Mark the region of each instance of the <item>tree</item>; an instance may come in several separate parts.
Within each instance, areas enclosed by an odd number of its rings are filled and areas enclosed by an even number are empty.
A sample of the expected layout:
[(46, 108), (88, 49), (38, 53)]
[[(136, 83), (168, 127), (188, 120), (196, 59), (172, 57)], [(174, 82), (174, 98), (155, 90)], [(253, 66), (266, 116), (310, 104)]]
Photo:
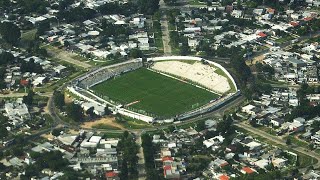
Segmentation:
[(65, 96), (63, 92), (59, 91), (55, 91), (54, 94), (54, 101), (56, 106), (61, 110), (62, 110), (65, 105)]
[(44, 71), (42, 67), (39, 63), (35, 63), (35, 60), (32, 58), (30, 58), (28, 62), (27, 62), (23, 60), (21, 60), (21, 65), (20, 67), (22, 73), (27, 72), (34, 73), (32, 72), (39, 74), (43, 73)]
[(56, 129), (53, 129), (51, 133), (52, 135), (57, 137), (58, 136), (61, 134), (62, 129), (60, 128)]
[(113, 111), (109, 110), (109, 106), (106, 106), (104, 110), (105, 110), (105, 115), (110, 115), (112, 112)]
[(149, 15), (153, 15), (158, 10), (160, 6), (159, 5), (160, 0), (138, 0), (138, 4), (137, 2), (138, 8), (140, 12), (141, 13)]
[(176, 129), (175, 126), (171, 125), (168, 127), (169, 132), (172, 132)]
[(7, 9), (5, 8), (11, 7), (10, 4), (11, 4), (10, 0), (0, 0), (0, 8)]
[(0, 34), (1, 34), (3, 39), (8, 43), (12, 45), (16, 45), (21, 36), (20, 28), (15, 24), (11, 22), (4, 22), (0, 24)]
[(31, 106), (33, 102), (34, 92), (31, 90), (30, 89), (27, 95), (28, 96), (23, 96), (23, 103), (24, 103), (30, 106), (30, 104)]
[(37, 34), (40, 35), (44, 34), (46, 30), (47, 31), (50, 30), (50, 21), (48, 20), (44, 20), (46, 21), (42, 21), (38, 26), (37, 30)]
[(237, 0), (237, 9), (242, 9), (242, 4), (241, 0)]
[[(138, 147), (136, 143), (135, 142), (133, 135), (131, 133), (130, 135), (128, 131), (125, 131), (122, 136), (118, 144), (117, 148), (122, 155), (122, 160), (124, 164), (122, 164), (123, 166), (121, 172), (126, 172), (121, 175), (122, 176), (124, 176), (124, 179), (132, 179), (132, 178), (137, 176), (138, 172), (137, 169), (138, 157), (137, 155), (138, 151)], [(126, 178), (127, 174), (129, 175), (129, 178)]]
[(2, 163), (0, 163), (0, 171), (2, 171), (6, 169), (6, 166)]
[(130, 50), (130, 55), (129, 53), (130, 57), (135, 58), (141, 58), (143, 55), (142, 51), (139, 49), (135, 48)]
[(11, 151), (12, 155), (17, 156), (23, 156), (24, 154), (24, 152), (22, 148), (13, 148)]
[(12, 53), (4, 51), (4, 53), (3, 51), (0, 55), (0, 65), (5, 65), (9, 63), (12, 63), (14, 59), (14, 57)]
[(94, 107), (90, 107), (86, 112), (86, 114), (90, 116), (90, 118), (93, 118), (95, 115), (94, 111)]
[(291, 145), (292, 144), (291, 139), (291, 137), (288, 137), (286, 141), (287, 146), (288, 145)]
[(5, 126), (4, 128), (3, 124), (1, 127), (0, 125), (0, 139), (2, 139), (8, 136), (8, 132), (6, 128)]
[(121, 168), (121, 172), (119, 176), (121, 180), (125, 180), (128, 179), (128, 167), (127, 162), (128, 161), (124, 160), (122, 162)]
[(201, 121), (197, 123), (196, 126), (195, 130), (200, 131), (202, 131), (206, 129), (205, 122), (206, 121)]
[(191, 52), (189, 47), (187, 43), (182, 43), (182, 46), (180, 48), (180, 54), (183, 56), (187, 55)]
[(77, 122), (82, 121), (84, 117), (84, 113), (82, 107), (78, 104), (71, 103), (67, 105), (67, 113), (69, 117), (73, 120)]

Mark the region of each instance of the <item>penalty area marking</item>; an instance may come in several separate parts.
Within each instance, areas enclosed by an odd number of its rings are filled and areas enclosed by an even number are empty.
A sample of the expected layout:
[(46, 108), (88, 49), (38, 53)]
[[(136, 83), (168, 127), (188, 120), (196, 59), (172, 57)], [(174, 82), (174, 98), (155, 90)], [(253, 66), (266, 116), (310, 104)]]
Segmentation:
[(136, 104), (140, 102), (140, 100), (139, 100), (132, 102), (124, 106), (127, 107), (128, 107), (132, 105)]

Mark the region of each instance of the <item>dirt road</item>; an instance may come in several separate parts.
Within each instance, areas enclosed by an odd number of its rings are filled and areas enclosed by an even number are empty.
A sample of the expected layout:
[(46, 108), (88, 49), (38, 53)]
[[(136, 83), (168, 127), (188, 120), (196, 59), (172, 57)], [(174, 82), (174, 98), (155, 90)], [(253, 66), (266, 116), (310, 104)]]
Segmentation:
[[(246, 122), (236, 123), (235, 125), (248, 131), (252, 133), (267, 139), (270, 141), (275, 142), (273, 143), (281, 145), (283, 146), (287, 146), (285, 140), (279, 138), (273, 135), (266, 133), (266, 132), (253, 127), (247, 124), (244, 123)], [(317, 159), (318, 162), (312, 166), (316, 167), (314, 168), (319, 168), (320, 166), (320, 156), (319, 154), (308, 149), (303, 147), (292, 147), (292, 149), (302, 154), (304, 154), (313, 158)], [(310, 165), (312, 165), (311, 163), (310, 161)]]

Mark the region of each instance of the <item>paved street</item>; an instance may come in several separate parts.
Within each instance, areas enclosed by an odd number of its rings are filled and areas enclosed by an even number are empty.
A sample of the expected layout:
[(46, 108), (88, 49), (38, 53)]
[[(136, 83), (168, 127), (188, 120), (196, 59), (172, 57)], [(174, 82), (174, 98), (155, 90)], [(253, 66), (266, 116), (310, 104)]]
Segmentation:
[(145, 162), (143, 150), (142, 146), (142, 142), (141, 135), (140, 133), (136, 133), (136, 143), (139, 147), (139, 153), (137, 154), (139, 158), (138, 163), (139, 179), (140, 180), (144, 180), (146, 179)]

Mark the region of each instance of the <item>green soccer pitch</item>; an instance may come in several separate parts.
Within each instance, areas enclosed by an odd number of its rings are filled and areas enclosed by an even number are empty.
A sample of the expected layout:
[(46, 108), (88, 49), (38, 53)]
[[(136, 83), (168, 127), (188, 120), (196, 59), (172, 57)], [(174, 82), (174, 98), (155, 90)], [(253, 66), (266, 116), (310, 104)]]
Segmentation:
[(172, 78), (153, 72), (145, 68), (140, 68), (140, 69), (123, 74), (115, 78), (106, 81), (92, 87), (91, 89), (100, 95), (109, 97), (112, 100), (120, 103), (126, 105), (131, 103), (130, 107), (136, 110), (142, 110), (145, 112), (161, 117), (171, 117), (189, 111), (207, 103), (219, 97), (219, 95), (210, 92)]

